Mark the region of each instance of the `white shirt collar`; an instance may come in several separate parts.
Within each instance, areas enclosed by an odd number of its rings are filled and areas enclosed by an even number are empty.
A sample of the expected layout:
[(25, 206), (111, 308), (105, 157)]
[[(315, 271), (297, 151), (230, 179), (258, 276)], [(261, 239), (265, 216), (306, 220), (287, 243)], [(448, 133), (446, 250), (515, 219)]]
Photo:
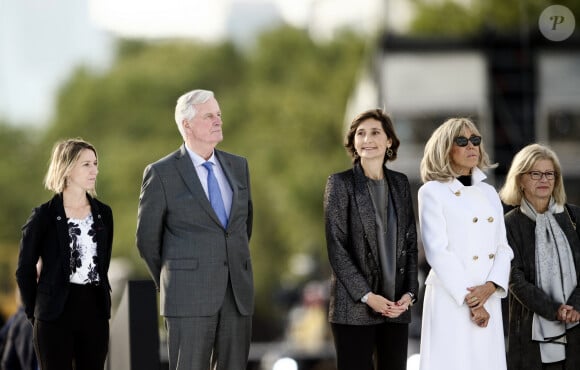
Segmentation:
[(207, 160), (193, 151), (186, 145), (185, 146), (185, 147), (195, 167), (198, 167), (204, 165), (202, 164), (208, 161), (216, 165), (217, 159), (216, 161), (215, 155), (215, 151), (213, 151), (211, 157)]

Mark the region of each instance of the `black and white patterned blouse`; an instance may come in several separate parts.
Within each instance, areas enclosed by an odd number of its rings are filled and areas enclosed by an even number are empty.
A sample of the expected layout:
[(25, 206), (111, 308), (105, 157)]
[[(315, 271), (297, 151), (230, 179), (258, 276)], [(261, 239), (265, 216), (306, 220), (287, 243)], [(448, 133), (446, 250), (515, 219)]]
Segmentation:
[(77, 284), (97, 284), (100, 280), (97, 267), (97, 255), (96, 232), (92, 214), (90, 214), (84, 219), (80, 219), (68, 218), (68, 225), (70, 240), (70, 270), (71, 268), (70, 282)]

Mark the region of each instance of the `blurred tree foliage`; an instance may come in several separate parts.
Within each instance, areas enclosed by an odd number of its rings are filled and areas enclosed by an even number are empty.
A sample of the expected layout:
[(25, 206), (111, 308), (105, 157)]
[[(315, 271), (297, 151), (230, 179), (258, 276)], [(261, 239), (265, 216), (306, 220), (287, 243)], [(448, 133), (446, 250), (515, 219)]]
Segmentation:
[(251, 50), (240, 50), (230, 43), (208, 44), (179, 40), (150, 43), (131, 41), (120, 41), (116, 61), (103, 75), (83, 68), (76, 70), (60, 90), (54, 119), (43, 133), (0, 126), (0, 186), (2, 203), (0, 243), (17, 244), (20, 228), (33, 206), (48, 199), (50, 194), (42, 189), (42, 182), (52, 146), (58, 139), (81, 136), (95, 145), (99, 155), (100, 171), (97, 190), (100, 199), (112, 206), (115, 219), (114, 256), (129, 258), (135, 267), (132, 278), (149, 277), (135, 247), (136, 216), (142, 173), (146, 165), (177, 149), (182, 142), (173, 118), (176, 99), (184, 92), (197, 88), (213, 89), (221, 106), (224, 123), (224, 139), (219, 148), (247, 157), (249, 161), (255, 212), (254, 229), (251, 245), (255, 271), (256, 298), (259, 313), (271, 310), (273, 292), (283, 283), (299, 277), (292, 274), (289, 264), (292, 254), (303, 253), (314, 255), (322, 265), (327, 265), (324, 243), (322, 208), (323, 189), (328, 175), (350, 165), (342, 144), (345, 106), (366, 53), (364, 43), (359, 37), (346, 32), (329, 43), (317, 44), (304, 32), (287, 26), (262, 35)]
[(576, 0), (472, 0), (468, 1), (448, 0), (435, 1), (431, 0), (413, 0), (416, 10), (416, 14), (411, 24), (410, 30), (412, 34), (430, 36), (444, 36), (473, 35), (485, 30), (491, 30), (504, 33), (517, 33), (523, 31), (529, 31), (537, 28), (538, 19), (543, 10), (551, 5), (562, 5), (567, 7), (576, 15), (580, 14), (580, 2)]

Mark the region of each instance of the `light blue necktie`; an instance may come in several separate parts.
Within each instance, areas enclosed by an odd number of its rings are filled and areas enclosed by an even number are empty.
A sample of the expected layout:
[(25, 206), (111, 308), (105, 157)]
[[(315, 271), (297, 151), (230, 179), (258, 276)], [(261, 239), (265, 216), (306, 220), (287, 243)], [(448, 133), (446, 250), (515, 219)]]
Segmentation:
[(207, 169), (208, 173), (207, 179), (208, 193), (209, 198), (211, 205), (216, 213), (224, 228), (227, 226), (228, 220), (218, 182), (214, 174), (212, 167), (213, 163), (208, 161), (202, 164)]

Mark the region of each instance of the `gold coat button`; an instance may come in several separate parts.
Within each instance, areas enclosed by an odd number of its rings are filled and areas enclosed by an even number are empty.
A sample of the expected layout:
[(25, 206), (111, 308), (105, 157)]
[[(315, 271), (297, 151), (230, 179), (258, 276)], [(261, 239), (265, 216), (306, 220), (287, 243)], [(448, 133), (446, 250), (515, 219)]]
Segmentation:
[(472, 223), (477, 223), (478, 222), (478, 218), (476, 217), (474, 217), (472, 221), (474, 222)]
[(490, 216), (491, 217), (488, 217), (487, 221), (491, 223), (492, 222), (494, 221), (494, 218)]
[(456, 191), (454, 194), (457, 196), (460, 196), (461, 194), (461, 192), (460, 191)]
[(475, 255), (471, 258), (475, 261), (478, 260), (479, 257), (476, 255)]
[(491, 254), (490, 253), (488, 257), (490, 258), (488, 259), (493, 259), (495, 256), (496, 255), (492, 253)]

